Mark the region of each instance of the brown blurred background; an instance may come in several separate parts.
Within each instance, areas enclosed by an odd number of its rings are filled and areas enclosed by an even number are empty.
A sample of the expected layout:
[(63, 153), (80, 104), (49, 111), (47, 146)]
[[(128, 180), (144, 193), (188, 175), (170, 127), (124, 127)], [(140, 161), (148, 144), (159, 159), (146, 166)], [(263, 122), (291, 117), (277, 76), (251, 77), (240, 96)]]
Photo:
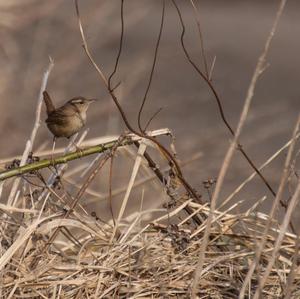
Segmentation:
[[(51, 1), (31, 0), (22, 1), (12, 0), (0, 0), (0, 34), (1, 38), (0, 57), (0, 129), (0, 159), (19, 155), (23, 150), (32, 128), (36, 103), (43, 73), (48, 63), (48, 55), (54, 59), (55, 65), (48, 83), (48, 90), (58, 105), (70, 98), (79, 95), (101, 99), (90, 111), (88, 123), (90, 137), (122, 132), (124, 127), (119, 115), (94, 69), (90, 65), (82, 48), (73, 1), (55, 0)], [(212, 93), (187, 62), (180, 45), (180, 30), (179, 21), (174, 8), (168, 0), (165, 25), (159, 51), (157, 66), (143, 117), (144, 122), (160, 107), (164, 108), (151, 125), (152, 129), (167, 127), (174, 131), (179, 158), (184, 161), (200, 151), (203, 157), (184, 168), (185, 176), (203, 194), (202, 180), (216, 177), (230, 140), (230, 135), (221, 120)], [(213, 75), (214, 84), (221, 97), (225, 112), (231, 124), (235, 127), (239, 116), (249, 82), (274, 18), (279, 1), (234, 1), (198, 0), (206, 49), (209, 62), (216, 56), (216, 63)], [(259, 166), (290, 138), (300, 106), (299, 89), (300, 68), (299, 63), (300, 44), (299, 39), (300, 34), (299, 1), (289, 0), (286, 7), (268, 57), (269, 66), (259, 81), (246, 126), (241, 139), (245, 149)], [(161, 12), (161, 1), (131, 0), (125, 2), (125, 31), (124, 50), (121, 57), (120, 66), (114, 82), (122, 82), (117, 92), (130, 121), (136, 125), (138, 109), (147, 84), (157, 37)], [(120, 1), (80, 0), (81, 14), (89, 45), (96, 60), (107, 75), (112, 71), (118, 47), (120, 31)], [(178, 1), (183, 14), (187, 29), (186, 41), (191, 54), (197, 62), (201, 62), (197, 29), (189, 1)], [(237, 151), (225, 182), (222, 198), (229, 193), (253, 171)], [(272, 196), (257, 178), (244, 191), (239, 198), (251, 202), (266, 194), (268, 198), (265, 207), (272, 201)], [(263, 172), (273, 187), (277, 188), (285, 156), (281, 155)], [(34, 148), (48, 141), (47, 147), (51, 148), (51, 135), (44, 125), (39, 132)], [(59, 141), (60, 146), (66, 141)]]

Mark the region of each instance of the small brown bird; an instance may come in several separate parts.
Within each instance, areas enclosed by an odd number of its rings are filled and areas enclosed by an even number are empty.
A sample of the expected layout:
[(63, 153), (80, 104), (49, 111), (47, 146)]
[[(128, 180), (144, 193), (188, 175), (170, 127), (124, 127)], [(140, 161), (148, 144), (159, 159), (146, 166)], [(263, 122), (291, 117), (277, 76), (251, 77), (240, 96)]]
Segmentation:
[(87, 99), (83, 97), (77, 97), (70, 100), (62, 106), (58, 108), (55, 107), (47, 91), (43, 92), (44, 99), (46, 106), (48, 119), (47, 117), (46, 122), (49, 129), (55, 137), (64, 137), (69, 138), (79, 131), (85, 125), (86, 121), (86, 113), (89, 106), (96, 99)]
[(47, 115), (46, 123), (48, 128), (54, 136), (54, 142), (53, 149), (54, 147), (56, 138), (63, 137), (69, 138), (78, 132), (85, 125), (86, 121), (86, 113), (89, 106), (96, 99), (87, 99), (83, 97), (76, 97), (72, 99), (67, 102), (62, 106), (58, 108), (55, 107), (47, 91), (43, 91), (43, 96), (46, 107)]

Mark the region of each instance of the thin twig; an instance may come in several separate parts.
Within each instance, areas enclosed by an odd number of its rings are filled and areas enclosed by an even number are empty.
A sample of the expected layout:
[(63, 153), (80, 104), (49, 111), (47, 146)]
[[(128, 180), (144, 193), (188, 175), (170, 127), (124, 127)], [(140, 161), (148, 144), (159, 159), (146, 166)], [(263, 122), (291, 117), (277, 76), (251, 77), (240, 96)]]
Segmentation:
[[(201, 50), (202, 58), (204, 65), (206, 76), (208, 78), (212, 77), (210, 76), (211, 72), (208, 71), (208, 66), (207, 59), (205, 51), (203, 35), (202, 33), (200, 21), (200, 14), (198, 9), (195, 4), (193, 0), (190, 0), (191, 4), (193, 8), (194, 13), (198, 29), (198, 31), (200, 42), (200, 46)], [(214, 66), (214, 61), (213, 64)], [(213, 69), (212, 67), (211, 70)]]
[[(277, 206), (281, 199), (282, 192), (285, 185), (285, 177), (287, 178), (286, 168), (290, 163), (292, 153), (294, 146), (294, 142), (296, 134), (298, 130), (299, 119), (293, 135), (293, 142), (292, 142), (286, 159), (284, 173), (283, 171), (281, 182), (279, 188), (278, 193), (273, 203), (270, 215), (270, 222), (275, 212)], [(249, 270), (244, 281), (239, 297), (239, 299), (243, 299), (245, 295), (247, 285), (250, 281), (259, 259), (265, 244), (265, 239), (261, 243), (257, 253), (257, 254), (251, 265)], [(265, 45), (265, 49), (264, 52), (267, 52), (275, 32), (286, 3), (286, 0), (281, 0), (273, 25)], [(259, 63), (264, 66), (265, 60), (265, 56), (259, 58)], [(270, 223), (267, 223), (266, 229), (264, 233), (264, 237), (266, 239), (266, 234), (269, 228)]]
[(297, 235), (297, 236), (294, 248), (294, 253), (291, 262), (292, 263), (290, 271), (287, 278), (287, 282), (285, 286), (285, 290), (284, 291), (285, 295), (284, 299), (290, 299), (291, 297), (292, 292), (295, 287), (293, 284), (296, 277), (297, 272), (299, 255), (300, 243), (300, 234), (299, 229)]
[(119, 85), (119, 83), (112, 89), (111, 86), (111, 81), (117, 70), (120, 58), (122, 51), (123, 44), (124, 30), (124, 0), (121, 0), (121, 17), (120, 15), (121, 21), (121, 33), (120, 37), (119, 48), (113, 72), (111, 74), (108, 79), (108, 88), (111, 90), (116, 89)]
[(165, 10), (165, 0), (163, 0), (163, 7), (162, 11), (161, 20), (160, 26), (159, 33), (156, 44), (155, 49), (154, 57), (151, 70), (149, 79), (147, 87), (138, 113), (138, 124), (140, 131), (144, 133), (145, 131), (146, 130), (142, 128), (141, 121), (141, 116), (147, 97), (152, 81), (155, 68), (157, 60), (159, 46), (161, 39), (164, 22)]
[[(26, 146), (21, 159), (20, 166), (22, 166), (26, 164), (30, 151), (32, 151), (36, 135), (41, 123), (40, 118), (43, 99), (43, 92), (46, 88), (49, 76), (54, 65), (52, 58), (48, 58), (50, 59), (49, 64), (44, 74), (41, 85), (38, 98), (36, 112), (35, 114), (36, 116), (35, 120), (31, 134), (30, 139), (27, 141)], [(11, 205), (14, 198), (19, 185), (20, 180), (18, 179), (14, 181), (7, 203), (9, 205)]]
[(272, 39), (276, 30), (277, 26), (279, 20), (284, 7), (284, 0), (283, 0), (280, 7), (278, 11), (273, 25), (269, 35), (266, 41), (264, 49), (258, 60), (257, 64), (248, 89), (243, 108), (236, 131), (234, 135), (234, 139), (231, 144), (227, 152), (223, 163), (220, 171), (218, 177), (216, 185), (211, 202), (210, 210), (204, 235), (201, 245), (200, 251), (200, 255), (196, 270), (195, 270), (193, 283), (192, 286), (192, 298), (196, 298), (197, 288), (198, 284), (203, 268), (206, 248), (208, 243), (208, 239), (210, 232), (214, 213), (223, 182), (235, 149), (238, 143), (238, 139), (241, 133), (245, 123), (249, 109), (251, 104), (258, 79), (265, 67), (265, 63)]
[[(259, 262), (262, 253), (263, 253), (267, 238), (267, 235), (271, 226), (274, 217), (277, 210), (278, 205), (283, 195), (284, 189), (288, 178), (289, 170), (289, 166), (291, 162), (296, 140), (297, 134), (299, 130), (300, 122), (300, 114), (293, 133), (292, 140), (287, 155), (280, 183), (278, 190), (277, 195), (272, 205), (271, 210), (269, 214), (269, 219), (265, 227), (262, 239), (259, 244), (255, 258), (252, 262), (250, 266), (241, 290), (240, 299), (243, 299), (245, 295), (247, 285), (248, 285), (254, 272), (256, 267)], [(286, 219), (286, 214), (285, 217)]]
[(259, 287), (257, 288), (254, 296), (253, 299), (257, 299), (261, 298), (261, 294), (262, 290), (273, 267), (276, 258), (281, 247), (282, 242), (289, 225), (292, 214), (294, 211), (299, 200), (300, 196), (300, 180), (298, 180), (298, 185), (293, 196), (290, 201), (287, 211), (285, 214), (283, 222), (281, 226), (280, 231), (276, 240), (272, 254), (269, 260), (268, 259), (268, 264), (260, 281)]
[(145, 131), (148, 129), (148, 128), (153, 119), (161, 112), (163, 108), (161, 106), (150, 118), (145, 126), (144, 132)]
[(113, 214), (112, 199), (112, 178), (113, 168), (114, 156), (112, 153), (110, 161), (109, 178), (109, 196), (108, 198), (110, 211), (114, 226), (116, 225), (115, 221), (114, 212)]
[[(232, 136), (234, 137), (235, 133), (225, 116), (223, 108), (221, 102), (221, 100), (217, 92), (210, 79), (205, 76), (205, 75), (191, 58), (186, 48), (184, 41), (185, 31), (186, 31), (182, 16), (180, 11), (177, 5), (175, 0), (172, 0), (173, 3), (175, 7), (179, 17), (182, 29), (181, 36), (181, 42), (182, 48), (186, 57), (188, 61), (207, 84), (215, 97), (221, 118), (225, 125), (228, 129)], [(248, 155), (243, 149), (241, 144), (238, 144), (238, 149), (242, 154), (250, 165), (255, 171), (275, 198), (276, 195), (275, 192), (268, 181), (267, 180), (258, 169)]]
[(195, 191), (185, 179), (183, 175), (180, 167), (178, 163), (171, 153), (160, 143), (154, 138), (141, 132), (139, 132), (133, 128), (128, 119), (123, 109), (114, 93), (109, 89), (108, 82), (102, 71), (96, 63), (91, 54), (88, 47), (83, 29), (78, 6), (78, 0), (74, 0), (75, 2), (75, 7), (81, 36), (83, 43), (83, 47), (87, 56), (94, 67), (100, 76), (100, 77), (107, 89), (111, 97), (118, 109), (127, 128), (133, 133), (143, 138), (147, 139), (151, 141), (158, 146), (158, 147), (162, 152), (165, 158), (173, 165), (176, 170), (176, 174), (179, 180), (188, 193), (199, 202), (202, 201), (198, 195)]
[(115, 225), (112, 233), (110, 237), (110, 242), (112, 242), (118, 229), (118, 227), (123, 216), (132, 190), (136, 177), (142, 161), (142, 157), (146, 149), (146, 144), (142, 141), (140, 144), (133, 168), (129, 182), (127, 187), (126, 192), (122, 201), (121, 207), (120, 207), (118, 216), (116, 220), (116, 224)]
[(215, 55), (211, 65), (208, 78), (210, 82), (211, 80), (212, 82), (212, 76), (216, 61), (216, 57)]
[[(114, 143), (110, 150), (110, 154), (105, 157), (101, 160), (99, 162), (83, 184), (79, 191), (78, 191), (76, 196), (61, 220), (63, 220), (69, 217), (78, 203), (87, 188), (107, 161), (111, 156), (117, 149), (119, 145), (123, 142), (124, 137), (119, 137), (121, 138), (117, 141), (119, 142)], [(62, 226), (58, 226), (45, 245), (42, 249), (41, 248), (40, 255), (41, 255), (45, 252), (55, 239), (60, 231)], [(30, 265), (30, 269), (36, 268), (35, 267), (37, 263), (37, 259), (33, 259), (33, 260)]]
[[(167, 185), (167, 177), (166, 179), (162, 172), (148, 153), (146, 150), (143, 155), (145, 159), (148, 163), (149, 168), (151, 169), (162, 184), (166, 189), (166, 192), (168, 196), (169, 196), (171, 200), (176, 200), (172, 194), (172, 192), (168, 186)], [(201, 225), (202, 221), (197, 214), (193, 215), (193, 212), (191, 208), (187, 206), (183, 209), (190, 215), (192, 215), (192, 216), (193, 220), (197, 225)], [(139, 144), (137, 141), (134, 143), (137, 148), (139, 148)]]

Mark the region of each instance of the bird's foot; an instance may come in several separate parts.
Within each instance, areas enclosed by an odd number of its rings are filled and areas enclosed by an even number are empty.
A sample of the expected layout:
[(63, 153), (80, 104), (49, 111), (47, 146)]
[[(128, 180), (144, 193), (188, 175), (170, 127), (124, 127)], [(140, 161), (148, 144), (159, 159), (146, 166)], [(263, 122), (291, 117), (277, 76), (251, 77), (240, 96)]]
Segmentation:
[(54, 169), (56, 175), (58, 175), (58, 171), (57, 167), (55, 163), (55, 159), (52, 153), (50, 160), (50, 164), (51, 162), (50, 167), (51, 165)]
[(83, 155), (83, 149), (82, 149), (78, 146), (75, 144), (74, 145), (77, 153), (80, 153), (80, 157), (84, 156)]

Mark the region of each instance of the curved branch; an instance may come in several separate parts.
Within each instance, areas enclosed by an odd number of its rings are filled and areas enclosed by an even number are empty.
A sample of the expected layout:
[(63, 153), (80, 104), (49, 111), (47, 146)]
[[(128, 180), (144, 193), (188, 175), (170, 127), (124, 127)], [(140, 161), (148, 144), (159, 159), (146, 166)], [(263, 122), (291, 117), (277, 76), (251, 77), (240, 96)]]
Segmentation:
[(183, 175), (180, 167), (178, 163), (171, 153), (160, 143), (153, 137), (147, 135), (143, 132), (139, 132), (134, 129), (129, 122), (118, 100), (113, 91), (109, 89), (108, 82), (102, 71), (98, 66), (90, 53), (86, 40), (81, 21), (78, 4), (78, 0), (73, 0), (75, 1), (75, 5), (81, 37), (83, 42), (83, 47), (85, 51), (87, 56), (94, 67), (99, 74), (101, 79), (106, 87), (108, 91), (119, 111), (126, 126), (130, 131), (138, 136), (149, 140), (156, 144), (170, 164), (175, 168), (177, 176), (179, 180), (182, 184), (190, 196), (197, 200), (199, 202), (201, 202), (201, 198), (199, 196), (195, 191), (189, 184), (185, 179)]
[(194, 12), (195, 18), (197, 25), (200, 42), (200, 45), (201, 53), (204, 65), (206, 75), (208, 78), (210, 77), (208, 69), (208, 65), (205, 51), (204, 42), (204, 41), (201, 28), (200, 21), (200, 14), (193, 0), (190, 0)]
[(157, 59), (158, 51), (159, 46), (162, 34), (163, 27), (164, 23), (165, 9), (165, 0), (163, 0), (163, 6), (161, 18), (160, 28), (158, 38), (156, 44), (154, 58), (147, 87), (143, 98), (142, 103), (139, 110), (138, 117), (138, 125), (141, 132), (145, 132), (146, 129), (142, 129), (141, 121), (141, 117), (142, 111), (144, 107), (147, 97), (152, 81), (155, 68)]
[[(111, 74), (108, 79), (108, 84), (109, 90), (112, 90), (111, 85), (111, 81), (117, 70), (120, 58), (122, 52), (124, 33), (124, 0), (121, 0), (121, 16), (120, 14), (121, 22), (121, 33), (120, 37), (119, 48), (113, 72)], [(115, 86), (114, 89), (116, 88)]]
[[(184, 41), (185, 31), (185, 27), (181, 13), (175, 1), (176, 0), (172, 0), (173, 3), (175, 7), (179, 17), (182, 29), (181, 38), (181, 45), (183, 49), (185, 55), (190, 64), (192, 65), (195, 70), (202, 78), (207, 84), (212, 92), (216, 100), (220, 115), (224, 123), (230, 132), (233, 137), (235, 136), (235, 133), (225, 116), (222, 106), (220, 98), (217, 92), (209, 78), (208, 79), (205, 75), (199, 68), (191, 58), (186, 48)], [(261, 179), (272, 194), (275, 198), (276, 194), (276, 193), (267, 180), (255, 165), (248, 155), (243, 149), (241, 144), (238, 143), (238, 149), (242, 154), (249, 164), (251, 166)]]
[(161, 112), (163, 108), (161, 106), (150, 118), (145, 126), (144, 132), (145, 131), (146, 131), (153, 119)]
[[(83, 43), (83, 47), (90, 61), (96, 70), (99, 74), (101, 79), (105, 85), (108, 91), (119, 111), (125, 124), (130, 131), (140, 137), (150, 140), (155, 144), (156, 144), (163, 154), (168, 161), (171, 167), (174, 166), (178, 179), (181, 183), (189, 195), (196, 200), (201, 203), (201, 198), (185, 179), (183, 175), (180, 167), (178, 163), (171, 153), (161, 144), (154, 138), (148, 135), (143, 132), (138, 132), (132, 127), (127, 118), (118, 100), (113, 91), (109, 89), (108, 81), (106, 79), (103, 73), (94, 60), (90, 53), (85, 37), (80, 17), (78, 4), (78, 0), (73, 0), (75, 1), (75, 5), (78, 21), (80, 31)], [(192, 218), (196, 224), (200, 224), (199, 223), (198, 215), (193, 215)]]

